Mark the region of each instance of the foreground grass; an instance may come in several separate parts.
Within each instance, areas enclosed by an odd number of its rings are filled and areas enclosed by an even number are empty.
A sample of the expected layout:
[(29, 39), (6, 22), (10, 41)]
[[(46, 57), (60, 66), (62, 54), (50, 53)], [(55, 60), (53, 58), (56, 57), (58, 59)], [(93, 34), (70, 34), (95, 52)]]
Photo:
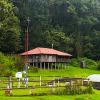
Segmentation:
[(14, 96), (10, 97), (4, 96), (0, 96), (0, 100), (22, 100), (20, 99), (25, 100), (100, 100), (100, 91), (94, 90), (95, 93), (93, 94), (89, 94), (79, 95), (75, 95), (71, 96), (73, 95), (69, 96), (64, 95), (58, 96), (53, 95), (41, 96), (26, 96), (20, 97)]
[[(14, 92), (15, 94), (15, 96), (10, 96), (12, 97), (6, 96), (4, 94), (4, 90), (3, 92), (0, 92), (0, 100), (21, 100), (19, 99), (26, 100), (100, 100), (100, 91), (98, 90), (94, 90), (94, 93), (92, 94), (76, 95), (69, 95), (71, 96), (67, 95), (62, 95), (58, 96), (60, 95), (56, 96), (58, 95), (54, 95), (38, 96), (23, 96), (20, 94), (26, 93), (26, 94), (30, 92), (28, 91), (25, 92), (25, 90), (19, 91), (20, 90)], [(85, 77), (85, 78), (90, 75), (93, 74), (100, 74), (100, 71), (91, 69), (84, 69), (76, 67), (69, 66), (67, 69), (61, 70), (43, 70), (39, 69), (39, 72), (35, 73), (35, 72), (28, 73), (28, 76), (43, 76), (43, 80), (45, 78), (45, 76), (52, 76), (56, 77), (54, 76), (69, 77)], [(1, 95), (2, 93), (3, 95)], [(47, 78), (49, 77), (46, 77)]]

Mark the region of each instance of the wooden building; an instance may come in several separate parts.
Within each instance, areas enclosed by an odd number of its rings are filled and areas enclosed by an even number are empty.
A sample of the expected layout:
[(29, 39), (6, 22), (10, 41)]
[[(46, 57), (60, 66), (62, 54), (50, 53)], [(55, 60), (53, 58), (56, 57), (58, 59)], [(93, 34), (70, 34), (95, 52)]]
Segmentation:
[(28, 58), (28, 63), (32, 65), (40, 68), (45, 68), (43, 69), (47, 68), (49, 69), (56, 68), (54, 69), (58, 68), (59, 63), (61, 65), (59, 66), (64, 66), (68, 63), (70, 58), (72, 55), (71, 55), (67, 53), (62, 52), (54, 49), (46, 48), (42, 48), (38, 47), (38, 48), (33, 49), (26, 52), (19, 54), (23, 57), (27, 56)]

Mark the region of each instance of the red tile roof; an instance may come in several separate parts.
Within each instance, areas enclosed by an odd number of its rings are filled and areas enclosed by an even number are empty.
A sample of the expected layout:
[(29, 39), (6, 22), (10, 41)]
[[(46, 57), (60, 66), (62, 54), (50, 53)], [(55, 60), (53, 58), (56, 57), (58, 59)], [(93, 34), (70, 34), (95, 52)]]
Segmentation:
[(42, 48), (38, 47), (38, 48), (33, 49), (26, 52), (20, 54), (20, 55), (25, 56), (25, 55), (29, 55), (42, 54), (54, 55), (65, 56), (73, 56), (67, 53), (62, 52), (54, 49), (46, 48)]

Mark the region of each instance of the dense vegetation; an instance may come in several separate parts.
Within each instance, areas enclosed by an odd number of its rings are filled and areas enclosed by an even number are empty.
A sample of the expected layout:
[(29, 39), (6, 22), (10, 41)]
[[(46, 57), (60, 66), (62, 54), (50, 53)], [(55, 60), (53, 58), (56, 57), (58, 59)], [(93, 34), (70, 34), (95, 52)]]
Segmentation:
[(13, 55), (5, 55), (1, 53), (0, 54), (0, 75), (3, 76), (8, 76), (16, 74), (15, 73), (15, 71), (17, 71), (21, 70), (19, 71), (23, 70), (23, 65), (24, 67), (23, 63), (24, 64), (22, 59), (20, 57)]
[(22, 40), (24, 39), (24, 35), (27, 24), (27, 17), (31, 18), (30, 19), (29, 32), (29, 48), (38, 47), (38, 46), (49, 47), (53, 44), (55, 49), (66, 51), (73, 54), (73, 56), (77, 57), (81, 56), (85, 56), (89, 58), (96, 59), (96, 60), (100, 59), (100, 48), (99, 44), (100, 40), (100, 27), (99, 29), (100, 21), (100, 13), (99, 15), (100, 9), (100, 1), (98, 0), (11, 0), (13, 3), (17, 8), (16, 9), (17, 15), (20, 20), (21, 30)]
[(0, 51), (4, 52), (5, 53), (13, 53), (19, 50), (19, 39), (20, 31), (20, 27), (19, 22), (20, 24), (19, 20), (14, 11), (15, 8), (14, 8), (13, 4), (8, 2), (8, 0), (0, 0)]
[[(14, 76), (17, 71), (23, 71), (24, 63), (22, 59), (12, 54), (22, 52), (24, 51), (25, 34), (28, 25), (29, 31), (29, 49), (31, 49), (35, 47), (47, 47), (51, 48), (53, 44), (53, 48), (56, 49), (71, 53), (76, 58), (72, 59), (70, 64), (69, 65), (68, 69), (60, 70), (44, 70), (37, 68), (30, 68), (27, 75), (30, 76), (51, 76), (56, 77), (54, 76), (71, 77), (86, 77), (91, 74), (99, 74), (100, 72), (100, 39), (100, 0), (0, 0), (0, 76), (10, 76), (10, 75)], [(37, 97), (39, 96), (34, 97), (37, 100), (43, 99), (44, 100), (49, 100), (54, 99), (65, 100), (66, 98), (72, 100), (99, 100), (100, 98), (100, 92), (95, 90), (95, 94), (90, 95), (88, 94), (84, 95), (72, 96), (47, 96)], [(19, 97), (9, 97), (1, 96), (3, 94), (4, 96), (4, 91), (0, 89), (0, 98), (3, 100), (7, 99), (9, 100), (13, 99), (17, 100), (21, 98)], [(23, 93), (29, 93), (29, 89), (26, 89), (26, 91), (23, 90), (19, 92), (19, 90), (13, 91), (17, 95)], [(81, 61), (85, 61), (85, 68), (80, 68), (81, 66)], [(33, 99), (33, 97), (26, 97), (22, 97), (22, 99)], [(27, 20), (28, 16), (30, 18), (29, 27), (27, 21)], [(99, 61), (94, 61), (94, 60), (98, 60)]]
[(21, 53), (22, 52), (24, 48), (24, 35), (27, 25), (27, 20), (28, 16), (30, 18), (29, 29), (29, 49), (36, 47), (42, 46), (43, 47), (51, 47), (53, 43), (55, 49), (56, 49), (69, 52), (69, 53), (73, 54), (74, 57), (86, 57), (91, 58), (96, 60), (100, 59), (100, 45), (99, 47), (100, 39), (100, 26), (99, 28), (100, 22), (100, 13), (99, 15), (100, 9), (100, 1), (98, 0), (0, 0), (0, 51), (7, 53), (16, 53), (19, 49)]
[[(48, 71), (50, 70), (43, 70), (35, 67), (29, 66), (30, 67), (28, 71), (29, 76), (35, 76), (33, 75), (41, 76), (39, 75), (46, 76), (60, 76), (75, 77), (86, 77), (91, 74), (98, 73), (100, 73), (99, 71), (100, 67), (100, 62), (97, 62), (93, 60), (85, 58), (75, 59), (76, 58), (72, 59), (70, 63), (67, 67), (69, 68), (65, 70), (64, 68), (63, 71), (61, 66), (57, 66), (59, 67), (59, 70), (55, 70), (55, 69), (51, 71), (52, 70)], [(0, 54), (0, 75), (4, 76), (15, 75), (16, 72), (19, 71), (23, 71), (24, 66), (24, 62), (19, 56), (13, 55), (5, 55), (1, 53)], [(81, 61), (85, 60), (83, 61), (85, 61), (85, 66), (86, 64), (85, 68), (81, 68)], [(65, 66), (62, 67), (65, 68)]]
[[(71, 66), (80, 66), (80, 61), (84, 60), (86, 64), (86, 68), (97, 70), (95, 69), (100, 69), (100, 61), (96, 62), (92, 60), (89, 58), (93, 59), (98, 60), (100, 59), (100, 45), (99, 47), (100, 39), (100, 27), (99, 29), (100, 21), (100, 13), (99, 15), (100, 7), (100, 1), (98, 0), (0, 0), (0, 51), (6, 53), (17, 53), (18, 51), (22, 52), (24, 48), (23, 44), (24, 42), (24, 35), (28, 22), (27, 24), (27, 20), (28, 16), (30, 18), (29, 29), (29, 49), (40, 46), (47, 47), (51, 47), (53, 43), (54, 48), (59, 50), (66, 51), (72, 54), (74, 56), (72, 57), (77, 57), (77, 59), (73, 59), (71, 63)], [(0, 53), (0, 65), (1, 71), (0, 73), (3, 74), (2, 72), (7, 70), (6, 74), (10, 74), (12, 73), (12, 69), (22, 70), (22, 66), (24, 66), (22, 62), (20, 62), (20, 59), (15, 57), (5, 56), (4, 54)]]

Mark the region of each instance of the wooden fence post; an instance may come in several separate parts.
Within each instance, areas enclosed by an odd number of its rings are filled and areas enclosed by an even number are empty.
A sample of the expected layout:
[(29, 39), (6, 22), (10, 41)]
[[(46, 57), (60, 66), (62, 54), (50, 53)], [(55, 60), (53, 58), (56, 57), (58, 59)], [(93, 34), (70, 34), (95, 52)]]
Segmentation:
[(17, 88), (20, 88), (20, 78), (18, 78), (18, 83)]
[(49, 69), (49, 61), (48, 63), (48, 71)]
[(40, 88), (41, 86), (41, 75), (40, 77)]
[(45, 61), (44, 64), (44, 71), (46, 67)]
[(40, 69), (42, 69), (42, 62), (40, 62)]
[(58, 88), (60, 84), (59, 78), (58, 79)]
[(53, 63), (51, 61), (51, 71), (52, 69)]
[(12, 89), (12, 76), (10, 76), (9, 79), (9, 88)]

